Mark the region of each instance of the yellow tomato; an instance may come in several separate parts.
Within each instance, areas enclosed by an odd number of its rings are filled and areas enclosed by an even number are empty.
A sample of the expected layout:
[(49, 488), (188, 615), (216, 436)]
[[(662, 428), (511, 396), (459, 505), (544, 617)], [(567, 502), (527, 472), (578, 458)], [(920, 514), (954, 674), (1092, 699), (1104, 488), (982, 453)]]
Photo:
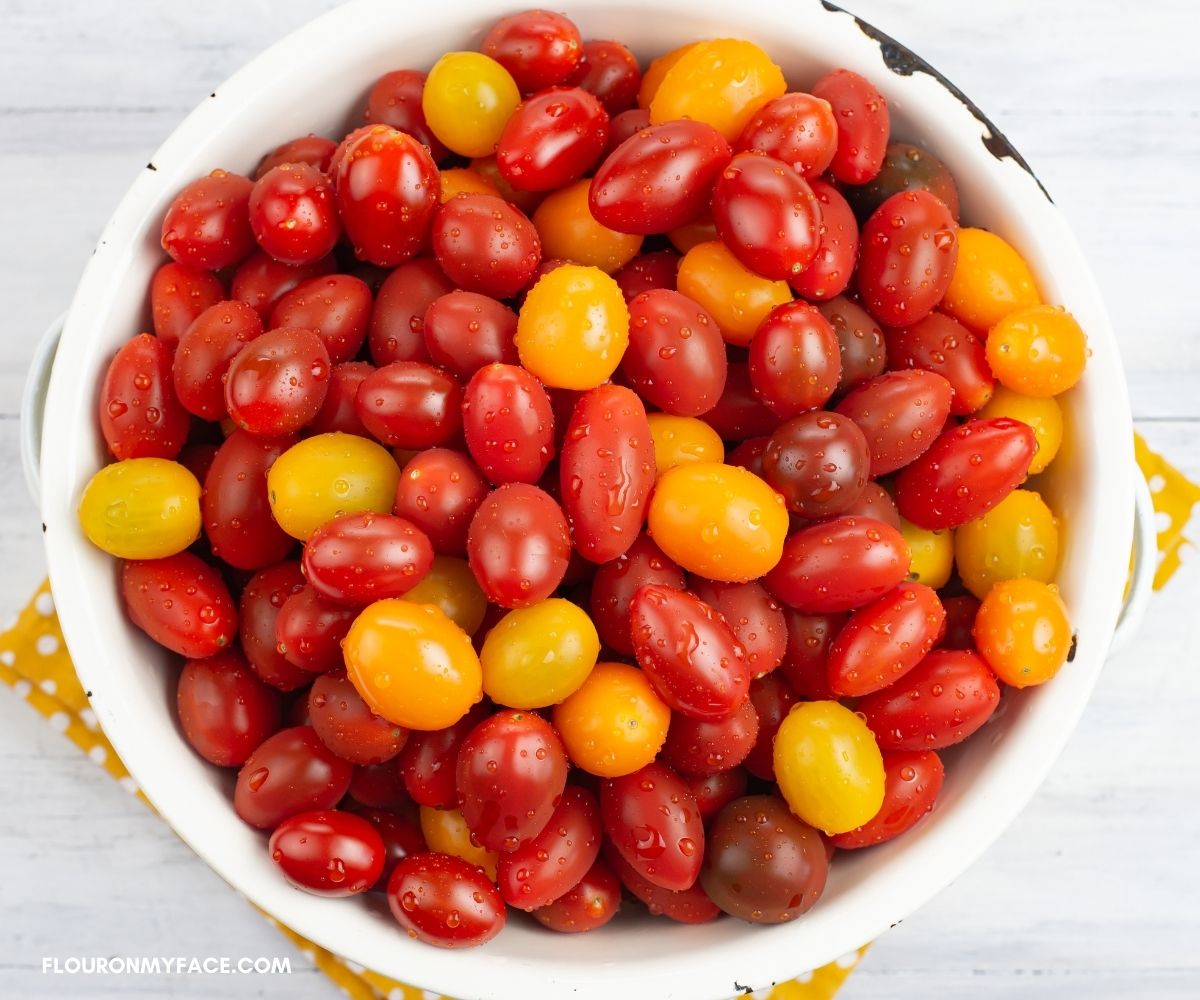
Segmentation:
[(615, 273), (639, 253), (643, 236), (620, 233), (603, 226), (593, 217), (588, 202), (590, 180), (584, 179), (553, 192), (544, 199), (534, 213), (532, 219), (541, 240), (543, 259), (556, 259), (599, 268), (609, 274)]
[(794, 705), (780, 727), (774, 741), (773, 761), (778, 786), (791, 811), (804, 822), (829, 834), (844, 833), (863, 825), (876, 815), (883, 804), (885, 777), (882, 756), (872, 732), (858, 715), (836, 701), (814, 701)]
[(1047, 583), (1054, 578), (1058, 566), (1059, 537), (1057, 520), (1039, 494), (1030, 490), (1019, 489), (1012, 492), (992, 510), (958, 528), (955, 537), (955, 555), (959, 573), (966, 587), (981, 600), (1000, 581), (1026, 577)]
[(769, 280), (754, 273), (742, 265), (723, 243), (715, 241), (697, 245), (688, 251), (680, 263), (677, 276), (677, 289), (703, 306), (717, 322), (726, 342), (740, 346), (748, 345), (760, 323), (772, 309), (793, 299), (792, 292), (786, 282)]
[(934, 589), (940, 588), (948, 582), (954, 565), (955, 536), (952, 530), (929, 530), (921, 528), (901, 518), (901, 533), (908, 545), (911, 556), (909, 578)]
[(500, 63), (478, 52), (449, 52), (440, 58), (428, 74), (422, 95), (422, 109), (430, 129), (447, 148), (466, 157), (484, 157), (494, 151), (503, 128), (520, 102), (520, 93), (512, 77)]
[(319, 527), (337, 515), (345, 513), (391, 513), (401, 470), (393, 457), (382, 445), (361, 436), (337, 432), (318, 435), (302, 440), (282, 454), (270, 468), (267, 479), (269, 500), (275, 520), (286, 533), (304, 541)]
[(1036, 450), (1029, 468), (1029, 474), (1034, 475), (1043, 471), (1057, 455), (1062, 443), (1064, 431), (1064, 417), (1059, 403), (1053, 397), (1039, 397), (1023, 395), (1003, 386), (997, 386), (989, 402), (975, 415), (980, 419), (1007, 417), (1021, 421), (1032, 428), (1036, 442)]
[(439, 607), (459, 628), (472, 637), (479, 629), (486, 615), (487, 599), (465, 559), (439, 555), (434, 558), (430, 571), (417, 585), (405, 593), (403, 599), (412, 603), (433, 605)]
[(712, 125), (730, 142), (736, 140), (751, 117), (768, 102), (783, 95), (787, 88), (782, 71), (759, 46), (747, 41), (735, 39), (719, 39), (690, 45), (668, 69), (649, 106), (651, 122), (657, 124), (683, 118), (693, 119)]
[(1054, 677), (1067, 659), (1072, 642), (1071, 628), (1066, 608), (1055, 586), (1031, 579), (1015, 579), (996, 584), (984, 599), (975, 620), (974, 635), (978, 650), (998, 677), (1007, 684), (1020, 688), (1044, 683)]
[(632, 773), (652, 762), (665, 741), (671, 713), (642, 672), (634, 667), (618, 663), (603, 662), (597, 664), (577, 691), (556, 706), (553, 712), (553, 724), (561, 735), (571, 761), (583, 770), (601, 777), (616, 777)]
[(427, 806), (420, 806), (420, 826), (427, 846), (429, 850), (458, 857), (483, 869), (489, 879), (495, 882), (497, 875), (498, 854), (479, 846), (472, 838), (466, 823), (460, 811), (456, 809), (438, 809)]
[(177, 462), (159, 458), (135, 458), (113, 463), (99, 470), (84, 489), (78, 509), (79, 524), (90, 541), (105, 552), (123, 559), (158, 559), (176, 554), (187, 548), (199, 535), (201, 527), (200, 484), (189, 470)]
[(650, 413), (648, 417), (654, 448), (658, 476), (677, 466), (689, 463), (704, 462), (721, 464), (724, 460), (724, 445), (719, 435), (707, 424), (697, 418), (675, 416), (662, 413)]
[(1075, 385), (1084, 371), (1088, 352), (1086, 336), (1072, 315), (1060, 306), (1039, 305), (1011, 313), (993, 327), (987, 337), (986, 352), (989, 366), (1000, 383), (1017, 392), (1036, 397), (1047, 397), (1060, 394)]
[(510, 611), (488, 633), (481, 651), (484, 691), (496, 704), (517, 709), (536, 709), (556, 704), (573, 693), (583, 684), (595, 665), (600, 649), (599, 637), (590, 617), (578, 606), (562, 598), (552, 598), (531, 606)]
[(580, 390), (593, 388), (607, 381), (617, 368), (629, 342), (629, 313), (620, 287), (615, 280), (598, 268), (564, 264), (543, 276), (528, 293), (520, 310), (515, 342), (522, 365), (548, 386)]
[(652, 537), (667, 556), (688, 571), (715, 581), (742, 582), (761, 577), (779, 562), (790, 520), (782, 498), (756, 475), (744, 469), (717, 463), (690, 463), (673, 468), (661, 476), (651, 497), (647, 523)]
[(1023, 257), (1001, 237), (982, 229), (963, 227), (958, 232), (959, 250), (956, 267), (942, 304), (944, 310), (969, 327), (984, 333), (1012, 312), (1039, 304), (1041, 300), (1032, 272)]
[(482, 670), (469, 636), (438, 607), (428, 604), (415, 604), (403, 599), (385, 599), (367, 606), (354, 621), (342, 646), (348, 676), (373, 713), (395, 724), (418, 730), (439, 730), (456, 723), (482, 696)]
[(452, 168), (440, 171), (440, 201), (444, 204), (459, 193), (473, 193), (500, 196), (500, 192), (493, 183), (480, 173), (468, 168)]
[(699, 43), (689, 43), (670, 51), (652, 60), (644, 73), (640, 84), (638, 96), (638, 106), (644, 110), (649, 108), (664, 78), (685, 53)]

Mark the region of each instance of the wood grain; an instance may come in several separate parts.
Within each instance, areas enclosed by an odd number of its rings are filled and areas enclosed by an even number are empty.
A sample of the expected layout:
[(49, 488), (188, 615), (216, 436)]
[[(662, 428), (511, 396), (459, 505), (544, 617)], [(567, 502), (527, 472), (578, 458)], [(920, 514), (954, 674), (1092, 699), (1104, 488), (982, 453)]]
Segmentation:
[[(1194, 736), (1200, 693), (1197, 559), (1153, 603), (1139, 641), (1108, 666), (1089, 710), (1040, 794), (985, 858), (927, 907), (880, 939), (844, 993), (846, 1000), (964, 997), (1075, 1000), (1137, 996), (1182, 1000), (1200, 995), (1200, 760)], [(1200, 319), (1194, 306), (1200, 209), (1200, 66), (1193, 55), (1200, 14), (1189, 0), (1135, 4), (1101, 0), (966, 5), (949, 0), (861, 0), (853, 9), (925, 56), (975, 99), (1020, 148), (1071, 221), (1094, 267), (1118, 330), (1138, 426), (1154, 446), (1200, 480)], [(332, 4), (325, 0), (210, 0), (205, 5), (131, 4), (117, 0), (0, 0), (0, 303), (0, 566), (0, 612), (18, 607), (43, 573), (37, 513), (25, 495), (17, 455), (19, 390), (36, 335), (64, 308), (102, 225), (126, 186), (182, 115), (251, 55)], [(289, 945), (141, 805), (111, 783), (6, 689), (0, 692), (0, 760), (7, 782), (0, 817), (0, 996), (113, 998), (134, 995), (326, 1000), (339, 993), (297, 953), (292, 976), (101, 978), (42, 975), (43, 955), (293, 955)]]

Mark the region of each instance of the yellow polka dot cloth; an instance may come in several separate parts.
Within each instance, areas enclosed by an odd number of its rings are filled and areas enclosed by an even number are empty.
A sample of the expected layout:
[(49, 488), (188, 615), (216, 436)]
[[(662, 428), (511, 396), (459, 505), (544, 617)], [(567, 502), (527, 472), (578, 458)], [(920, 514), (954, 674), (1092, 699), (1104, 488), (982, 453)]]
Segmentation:
[[(130, 792), (142, 796), (96, 722), (74, 670), (60, 630), (48, 584), (44, 583), (11, 627), (0, 634), (0, 679)], [(1148, 448), (1140, 436), (1136, 442), (1136, 458), (1149, 484), (1158, 522), (1159, 559), (1154, 589), (1164, 586), (1181, 564), (1180, 552), (1194, 544), (1185, 535), (1194, 507), (1200, 503), (1200, 487)], [(389, 979), (321, 949), (270, 917), (267, 918), (353, 1000), (434, 1000), (434, 994)], [(830, 1000), (864, 955), (865, 947), (829, 965), (753, 995), (755, 1000)]]

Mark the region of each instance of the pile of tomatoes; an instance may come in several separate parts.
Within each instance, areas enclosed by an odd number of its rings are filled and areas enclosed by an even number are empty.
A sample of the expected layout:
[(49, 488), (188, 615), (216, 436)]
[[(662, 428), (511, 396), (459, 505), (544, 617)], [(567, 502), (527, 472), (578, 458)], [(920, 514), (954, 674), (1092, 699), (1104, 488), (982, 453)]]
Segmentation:
[(839, 69), (794, 92), (761, 47), (731, 38), (697, 42), (657, 58), (644, 70), (620, 42), (586, 41), (564, 16), (532, 10), (495, 23), (477, 51), (447, 53), (431, 69), (388, 72), (369, 92), (364, 124), (340, 139), (306, 135), (269, 152), (250, 177), (218, 170), (181, 190), (162, 220), (163, 263), (149, 287), (152, 327), (119, 349), (100, 390), (99, 425), (114, 459), (86, 486), (79, 512), (87, 537), (122, 561), (120, 585), (131, 621), (182, 659), (177, 706), (184, 738), (210, 763), (239, 769), (233, 807), (247, 823), (270, 833), (270, 855), (295, 886), (332, 897), (381, 890), (408, 934), (447, 948), (486, 942), (514, 907), (557, 931), (586, 931), (608, 922), (626, 894), (673, 920), (789, 921), (817, 902), (836, 851), (861, 849), (903, 834), (933, 807), (944, 777), (938, 751), (971, 737), (997, 710), (1003, 689), (1046, 682), (1068, 658), (1072, 631), (1056, 588), (1058, 521), (1026, 479), (1051, 463), (1064, 434), (1057, 396), (1083, 374), (1087, 339), (1068, 312), (1043, 302), (1026, 261), (998, 235), (960, 225), (955, 179), (931, 151), (891, 139), (887, 103), (866, 78)]

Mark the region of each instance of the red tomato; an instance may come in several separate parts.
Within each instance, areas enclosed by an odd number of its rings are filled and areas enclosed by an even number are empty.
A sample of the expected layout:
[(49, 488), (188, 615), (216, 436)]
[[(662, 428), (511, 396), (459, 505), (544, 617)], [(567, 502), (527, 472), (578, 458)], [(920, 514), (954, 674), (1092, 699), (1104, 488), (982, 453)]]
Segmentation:
[(949, 315), (935, 311), (910, 327), (888, 329), (886, 335), (888, 367), (894, 370), (923, 369), (939, 374), (951, 384), (953, 391), (951, 414), (968, 415), (982, 408), (992, 397), (996, 383), (987, 362), (985, 345), (976, 335)]
[(467, 386), (462, 406), (465, 439), (472, 457), (489, 480), (497, 485), (509, 482), (537, 483), (554, 455), (554, 417), (550, 398), (541, 383), (525, 369), (513, 364), (490, 364), (476, 372)]
[(650, 118), (648, 109), (638, 108), (632, 108), (614, 116), (610, 122), (608, 140), (603, 154), (605, 158), (625, 141), (644, 129), (650, 126)]
[(241, 646), (251, 667), (259, 678), (272, 687), (285, 692), (294, 691), (311, 683), (312, 673), (299, 668), (288, 661), (278, 647), (276, 636), (276, 625), (282, 608), (291, 597), (304, 589), (304, 580), (298, 561), (284, 561), (268, 567), (254, 575), (243, 590), (240, 601), (239, 632)]
[(410, 936), (427, 944), (445, 948), (469, 947), (483, 944), (500, 932), (506, 921), (506, 908), (501, 895), (481, 869), (457, 857), (438, 853), (424, 853), (407, 856), (397, 864), (388, 882), (387, 892), (390, 909), (397, 922)]
[(947, 207), (931, 193), (921, 190), (899, 192), (887, 199), (864, 224), (861, 236), (862, 248), (858, 271), (858, 292), (867, 310), (884, 325), (898, 326), (916, 323), (928, 315), (943, 298), (953, 275), (958, 255), (957, 225)]
[(769, 436), (762, 436), (744, 440), (726, 456), (726, 464), (743, 468), (762, 478), (763, 469), (762, 464), (762, 457), (770, 440)]
[(607, 157), (596, 172), (589, 191), (589, 206), (596, 221), (609, 229), (632, 234), (663, 233), (694, 221), (708, 208), (713, 185), (732, 157), (729, 145), (716, 129), (702, 122), (681, 120), (648, 127), (624, 142)]
[(342, 897), (365, 892), (377, 882), (383, 870), (385, 855), (383, 840), (371, 822), (351, 813), (334, 810), (303, 812), (285, 819), (272, 833), (269, 842), (270, 855), (291, 884), (314, 894), (331, 897)]
[[(397, 767), (393, 759), (376, 764), (360, 765), (355, 767), (347, 795), (353, 800), (354, 810), (364, 816), (366, 811), (361, 806), (377, 810), (404, 810), (411, 815), (416, 811), (405, 790)], [(409, 853), (416, 852), (414, 847)]]
[(502, 709), (473, 728), (459, 747), (456, 768), (458, 806), (474, 840), (488, 850), (512, 852), (535, 841), (551, 819), (564, 792), (569, 764), (561, 739), (550, 724), (535, 713)]
[(851, 516), (872, 518), (883, 522), (898, 530), (902, 527), (901, 517), (891, 494), (877, 482), (871, 481), (866, 484), (858, 500), (844, 511), (842, 516)]
[(408, 794), (416, 804), (441, 809), (451, 809), (457, 806), (456, 768), (459, 749), (469, 733), (492, 711), (486, 703), (475, 704), (455, 725), (436, 731), (413, 731), (398, 757), (398, 770)]
[(541, 242), (533, 223), (516, 207), (496, 196), (483, 194), (458, 194), (438, 209), (433, 225), (433, 248), (439, 264), (447, 276), (461, 288), (501, 299), (513, 296), (528, 285), (541, 261)]
[(249, 218), (249, 201), (253, 185), (249, 178), (215, 169), (211, 174), (191, 182), (174, 199), (165, 213), (161, 229), (161, 246), (180, 264), (201, 270), (217, 270), (235, 265), (248, 256), (255, 245)]
[(787, 627), (787, 650), (778, 671), (802, 700), (828, 700), (834, 698), (829, 686), (828, 656), (832, 643), (848, 619), (847, 613), (823, 614), (804, 614), (789, 608), (784, 611)]
[(181, 337), (172, 362), (172, 378), (178, 400), (190, 413), (211, 421), (222, 419), (226, 415), (225, 396), (225, 375), (230, 364), (243, 347), (262, 334), (262, 320), (251, 307), (240, 301), (225, 301), (208, 308), (196, 318)]
[(174, 459), (183, 447), (190, 427), (190, 417), (176, 395), (172, 371), (172, 352), (167, 343), (149, 334), (143, 333), (126, 342), (118, 351), (109, 365), (100, 392), (99, 415), (100, 428), (111, 453), (119, 460), (148, 457)]
[(804, 302), (797, 301), (778, 306), (770, 312), (756, 330), (749, 347), (749, 376), (754, 393), (778, 416), (785, 419), (824, 406), (837, 388), (842, 374), (841, 354), (838, 339), (829, 323), (816, 308)]
[(518, 364), (519, 360), (514, 341), (517, 325), (517, 315), (511, 308), (495, 299), (475, 292), (455, 290), (434, 300), (427, 309), (424, 318), (424, 342), (431, 359), (463, 381), (469, 380), (480, 369), (491, 363)]
[(975, 646), (973, 634), (974, 622), (981, 603), (979, 599), (969, 594), (944, 598), (943, 603), (946, 614), (945, 629), (938, 643), (939, 648), (962, 650), (974, 650)]
[(635, 105), (642, 78), (636, 56), (625, 46), (615, 41), (593, 40), (584, 43), (581, 58), (576, 70), (567, 81), (595, 95), (611, 115), (615, 115)]
[(933, 444), (950, 414), (954, 391), (949, 381), (930, 371), (913, 370), (886, 373), (857, 386), (836, 405), (836, 412), (852, 420), (864, 434), (871, 454), (870, 474), (873, 478), (891, 473), (911, 463)]
[(482, 503), (473, 517), (468, 535), (467, 550), (470, 568), (490, 602), (508, 608), (529, 606), (549, 597), (563, 580), (571, 550), (571, 542), (566, 519), (560, 506), (544, 491), (528, 484), (510, 483), (496, 488)]
[(151, 280), (150, 293), (150, 309), (155, 335), (169, 347), (174, 348), (187, 328), (205, 309), (223, 300), (225, 292), (220, 280), (210, 272), (195, 270), (171, 261), (160, 266)]
[(427, 148), (416, 138), (387, 126), (372, 127), (348, 147), (334, 174), (338, 209), (356, 257), (384, 267), (393, 267), (415, 256), (425, 244), (439, 199), (440, 185), (436, 166)]
[(333, 809), (346, 793), (353, 770), (352, 765), (336, 756), (324, 745), (310, 726), (298, 726), (279, 731), (256, 748), (239, 772), (234, 793), (234, 807), (241, 820), (262, 830), (275, 827), (290, 817), (312, 810)]
[(369, 362), (351, 361), (332, 365), (325, 399), (320, 410), (310, 423), (309, 428), (312, 434), (339, 432), (367, 437), (370, 436), (358, 415), (356, 401), (359, 388), (364, 380), (377, 369)]
[(673, 709), (696, 719), (717, 720), (729, 717), (745, 699), (750, 683), (750, 674), (744, 649), (723, 617), (711, 607), (689, 593), (655, 584), (642, 586), (634, 595), (630, 607), (631, 634), (637, 661), (663, 700)]
[(564, 508), (570, 522), (576, 551), (594, 563), (606, 563), (626, 551), (643, 528), (656, 472), (653, 444), (644, 406), (635, 393), (621, 386), (605, 385), (585, 392), (575, 404), (560, 455), (560, 478)]
[(126, 611), (133, 623), (159, 644), (185, 657), (198, 659), (210, 656), (228, 647), (237, 633), (237, 611), (228, 589), (217, 570), (192, 553), (185, 551), (166, 558), (150, 560), (132, 560), (123, 562), (121, 584)]
[(664, 412), (680, 416), (694, 417), (714, 408), (724, 389), (728, 365), (723, 337), (714, 319), (702, 306), (674, 290), (660, 288), (644, 292), (629, 301), (629, 344), (621, 363), (621, 370), (631, 385), (643, 399)]
[(860, 305), (841, 295), (834, 299), (819, 303), (817, 308), (829, 322), (838, 340), (841, 354), (842, 373), (838, 388), (841, 393), (883, 372), (887, 358), (882, 329)]
[(356, 809), (357, 814), (370, 823), (381, 837), (384, 850), (384, 860), (383, 869), (379, 878), (371, 888), (376, 891), (385, 892), (392, 872), (401, 860), (409, 856), (426, 852), (427, 848), (418, 822), (410, 816), (384, 810), (380, 808)]
[(799, 698), (777, 671), (755, 679), (750, 685), (749, 697), (758, 718), (758, 735), (754, 746), (743, 762), (744, 768), (756, 777), (770, 781), (774, 780), (773, 746), (776, 734), (791, 707)]
[(592, 168), (603, 152), (608, 140), (609, 116), (597, 98), (579, 87), (555, 87), (536, 93), (521, 103), (509, 119), (500, 136), (495, 155), (499, 171), (514, 189), (527, 191), (551, 191), (580, 178)]
[(426, 74), (416, 70), (403, 69), (386, 73), (375, 82), (368, 94), (364, 118), (370, 124), (385, 125), (414, 137), (427, 147), (434, 161), (443, 161), (449, 152), (429, 128), (425, 118), (422, 103)]
[(900, 681), (861, 700), (855, 708), (874, 733), (881, 750), (936, 750), (959, 743), (977, 731), (991, 716), (999, 704), (1000, 693), (997, 681), (983, 659), (971, 651), (934, 650)]
[(371, 290), (363, 280), (346, 274), (335, 274), (307, 281), (284, 295), (273, 308), (267, 328), (302, 328), (314, 331), (325, 345), (333, 364), (348, 362), (357, 356), (365, 340), (372, 307)]
[(653, 916), (664, 916), (673, 921), (686, 924), (702, 924), (716, 919), (722, 913), (709, 898), (698, 881), (682, 891), (675, 891), (663, 888), (646, 878), (615, 850), (606, 847), (604, 857), (618, 875), (622, 883), (631, 894), (642, 902)]
[(681, 591), (687, 586), (684, 572), (663, 553), (648, 535), (643, 533), (636, 538), (624, 554), (599, 567), (592, 581), (589, 600), (591, 616), (603, 643), (623, 656), (632, 656), (634, 651), (630, 622), (630, 607), (634, 594), (645, 584), (658, 584)]
[(764, 579), (767, 589), (784, 604), (806, 613), (824, 613), (850, 610), (868, 604), (904, 581), (909, 571), (910, 557), (907, 545), (898, 530), (882, 522), (868, 518), (840, 517), (799, 530), (787, 539), (781, 561)]
[(643, 293), (659, 289), (676, 291), (676, 278), (680, 257), (672, 248), (640, 254), (613, 275), (620, 287), (628, 304)]
[(292, 438), (262, 439), (238, 429), (232, 433), (218, 449), (206, 476), (201, 500), (204, 529), (214, 555), (238, 569), (255, 570), (279, 561), (290, 553), (295, 543), (276, 523), (271, 513), (267, 487), (267, 472), (276, 459), (296, 441)]
[(830, 838), (834, 847), (845, 850), (873, 846), (891, 840), (910, 829), (933, 808), (943, 783), (944, 767), (938, 755), (932, 750), (887, 751), (883, 756), (885, 772), (884, 804), (874, 818), (859, 828)]
[(789, 165), (760, 153), (738, 153), (725, 167), (717, 179), (712, 194), (712, 213), (718, 234), (739, 261), (752, 271), (774, 281), (796, 278), (814, 260), (820, 243), (822, 219), (818, 200), (803, 177)]
[(499, 19), (489, 30), (480, 45), (481, 51), (504, 66), (523, 93), (530, 93), (565, 82), (578, 68), (583, 52), (583, 43), (578, 28), (565, 15), (535, 8)]
[(433, 301), (453, 290), (454, 286), (433, 259), (419, 259), (403, 263), (387, 277), (378, 290), (370, 318), (368, 338), (370, 353), (376, 365), (385, 365), (399, 361), (427, 361), (428, 357), (423, 335), (425, 313)]
[(706, 776), (692, 776), (680, 774), (696, 798), (698, 810), (706, 827), (726, 804), (745, 794), (748, 786), (748, 773), (743, 767), (736, 767)]
[(728, 365), (724, 389), (716, 405), (700, 416), (726, 441), (743, 441), (747, 439), (771, 434), (779, 424), (780, 418), (755, 394), (747, 362), (730, 362)]
[(858, 697), (870, 694), (894, 683), (915, 667), (932, 648), (945, 623), (945, 612), (935, 591), (919, 583), (908, 582), (854, 613), (840, 631), (829, 650), (827, 665), (830, 689), (839, 697)]
[(331, 183), (318, 168), (304, 163), (293, 163), (274, 167), (254, 182), (249, 201), (249, 217), (254, 236), (260, 247), (280, 262), (296, 265), (311, 263), (333, 251), (341, 235), (341, 227)]
[(286, 164), (307, 163), (328, 174), (331, 160), (337, 145), (334, 141), (322, 136), (310, 134), (283, 143), (267, 154), (261, 159), (253, 174), (253, 179), (257, 180), (275, 167)]
[(178, 714), (185, 738), (195, 751), (208, 762), (224, 767), (241, 766), (256, 747), (280, 727), (282, 709), (279, 694), (265, 684), (251, 671), (239, 649), (232, 648), (203, 659), (187, 661), (179, 677), (176, 700)]
[(862, 431), (849, 419), (833, 412), (817, 410), (794, 417), (779, 426), (771, 436), (763, 455), (763, 477), (784, 499), (790, 510), (806, 518), (821, 518), (839, 515), (857, 501), (866, 486), (870, 470), (870, 450)]
[(883, 164), (890, 132), (890, 118), (886, 100), (867, 79), (849, 70), (839, 69), (826, 74), (811, 88), (813, 96), (827, 101), (831, 107), (837, 124), (837, 145), (829, 167), (834, 178), (848, 184), (863, 184), (877, 175)]
[(859, 252), (859, 234), (857, 221), (848, 202), (834, 186), (823, 180), (811, 179), (810, 184), (820, 210), (821, 225), (817, 251), (811, 263), (799, 274), (789, 278), (790, 285), (800, 295), (809, 300), (827, 300), (839, 295), (847, 288), (853, 275)]
[(340, 515), (320, 526), (305, 543), (302, 564), (306, 578), (317, 593), (334, 602), (360, 607), (378, 600), (401, 596), (421, 581), (432, 566), (433, 549), (427, 536), (411, 522), (394, 515), (367, 512)]
[(408, 449), (421, 449), (442, 445), (453, 439), (462, 427), (462, 387), (442, 369), (418, 362), (394, 362), (377, 369), (361, 382), (357, 397), (357, 409), (361, 421), (374, 437), (390, 446)]
[(248, 304), (265, 320), (282, 297), (295, 288), (315, 278), (330, 274), (337, 270), (336, 260), (330, 255), (312, 263), (301, 265), (290, 265), (279, 262), (260, 249), (256, 249), (237, 269), (231, 281), (231, 298)]
[(539, 923), (551, 930), (562, 933), (581, 933), (597, 929), (605, 925), (616, 915), (621, 903), (621, 883), (604, 861), (598, 859), (576, 885), (553, 902), (534, 911), (532, 915)]
[(584, 879), (598, 858), (603, 835), (599, 806), (594, 795), (583, 788), (568, 785), (543, 830), (527, 844), (501, 856), (497, 865), (498, 886), (506, 902), (515, 907), (528, 911), (549, 905)]
[(329, 354), (321, 338), (310, 329), (280, 328), (263, 334), (244, 346), (228, 366), (225, 383), (225, 404), (229, 415), (238, 426), (258, 436), (277, 437), (293, 434), (312, 421), (320, 410), (328, 389), (330, 362)]
[(303, 586), (288, 595), (277, 611), (274, 621), (275, 652), (294, 668), (310, 674), (321, 673), (340, 667), (343, 663), (341, 644), (360, 609), (336, 603), (323, 597), (311, 586)]
[(747, 666), (752, 677), (773, 671), (782, 661), (787, 646), (787, 625), (783, 611), (759, 581), (743, 583), (727, 583), (694, 578), (691, 589), (694, 595), (721, 614), (746, 652)]
[(405, 465), (398, 484), (393, 513), (409, 520), (426, 534), (438, 554), (459, 556), (465, 554), (469, 527), (475, 512), (488, 494), (488, 484), (474, 463), (462, 453), (447, 449), (435, 448), (419, 452)]
[(895, 483), (895, 498), (901, 514), (912, 523), (929, 530), (957, 527), (981, 516), (998, 504), (1025, 480), (1036, 446), (1033, 430), (1028, 425), (1010, 418), (995, 418), (987, 420), (973, 420), (944, 432), (925, 453), (900, 472)]
[(621, 858), (641, 876), (660, 888), (676, 891), (686, 890), (695, 883), (704, 855), (704, 831), (694, 796), (677, 774), (664, 764), (654, 762), (629, 775), (601, 780), (600, 800), (605, 832)]
[(833, 160), (838, 140), (838, 125), (832, 108), (827, 101), (809, 94), (797, 92), (786, 94), (767, 103), (754, 114), (744, 128), (735, 146), (738, 151), (758, 151), (787, 164), (810, 181), (822, 175)]
[(373, 714), (342, 670), (317, 676), (310, 690), (308, 705), (312, 727), (324, 744), (342, 759), (360, 765), (381, 763), (392, 759), (401, 751), (408, 737), (408, 730)]
[(683, 775), (707, 776), (728, 770), (741, 764), (752, 750), (757, 740), (759, 723), (753, 703), (746, 698), (729, 718), (715, 721), (701, 720), (677, 713), (673, 715), (666, 740), (660, 753), (662, 760)]

